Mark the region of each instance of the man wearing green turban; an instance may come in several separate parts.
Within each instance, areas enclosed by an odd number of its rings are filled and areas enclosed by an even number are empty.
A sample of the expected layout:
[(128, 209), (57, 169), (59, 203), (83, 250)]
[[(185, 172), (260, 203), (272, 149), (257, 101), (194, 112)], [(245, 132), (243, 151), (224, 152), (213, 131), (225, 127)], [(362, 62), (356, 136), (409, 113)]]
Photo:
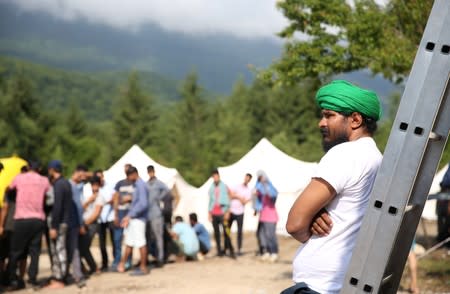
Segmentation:
[(321, 293), (338, 293), (342, 287), (344, 279), (373, 185), (382, 157), (372, 137), (376, 129), (376, 122), (380, 119), (381, 113), (380, 103), (376, 94), (353, 85), (349, 82), (338, 80), (324, 86), (317, 91), (316, 100), (323, 114), (318, 125), (322, 134), (323, 147), (326, 153), (319, 162), (317, 169), (310, 182), (294, 203), (289, 213), (286, 228), (290, 234), (304, 245), (299, 248), (293, 262), (293, 278), (295, 285), (282, 292), (283, 294), (294, 293), (312, 294)]
[(363, 89), (343, 80), (336, 80), (319, 89), (316, 95), (316, 101), (318, 105), (322, 110), (323, 119), (321, 121), (319, 126), (323, 137), (322, 143), (325, 151), (327, 151), (337, 144), (351, 140), (348, 132), (339, 127), (333, 125), (334, 120), (327, 120), (332, 125), (322, 124), (324, 119), (328, 118), (332, 115), (336, 115), (349, 122), (355, 119), (355, 114), (362, 120), (360, 124), (353, 127), (366, 129), (368, 135), (372, 136), (377, 127), (376, 122), (381, 118), (381, 108), (379, 100), (375, 92)]

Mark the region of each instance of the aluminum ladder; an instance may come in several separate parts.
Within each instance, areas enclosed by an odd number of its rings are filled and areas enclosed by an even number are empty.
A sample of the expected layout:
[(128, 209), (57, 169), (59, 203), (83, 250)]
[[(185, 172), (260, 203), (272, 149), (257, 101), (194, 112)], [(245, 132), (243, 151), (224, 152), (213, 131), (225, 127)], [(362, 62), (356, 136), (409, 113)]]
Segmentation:
[(359, 293), (370, 293), (393, 294), (397, 292), (407, 258), (429, 191), (431, 184), (449, 135), (450, 121), (450, 88), (449, 84), (450, 70), (450, 0), (436, 0), (431, 11), (405, 90), (402, 97), (370, 199), (348, 270), (340, 294)]

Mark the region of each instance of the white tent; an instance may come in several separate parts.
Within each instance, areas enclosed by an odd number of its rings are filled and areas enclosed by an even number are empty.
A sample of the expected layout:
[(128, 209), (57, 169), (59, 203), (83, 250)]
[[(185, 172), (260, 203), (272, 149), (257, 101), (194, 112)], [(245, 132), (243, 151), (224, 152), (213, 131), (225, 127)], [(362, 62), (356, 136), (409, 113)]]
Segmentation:
[(156, 176), (170, 188), (175, 197), (176, 206), (180, 199), (185, 194), (192, 194), (196, 189), (184, 181), (182, 177), (175, 168), (169, 168), (158, 163), (149, 156), (137, 145), (133, 145), (122, 157), (107, 170), (104, 173), (106, 183), (112, 187), (119, 181), (125, 178), (124, 168), (125, 164), (131, 164), (137, 168), (140, 176), (144, 181), (148, 180), (147, 166), (154, 165)]
[[(437, 216), (435, 211), (436, 209), (436, 200), (427, 200), (421, 217), (427, 220), (437, 220)], [(429, 194), (435, 194), (440, 192), (440, 182), (441, 182), (443, 178), (445, 173), (449, 167), (449, 163), (437, 172), (434, 178), (430, 189)]]
[(148, 181), (147, 165), (154, 165), (157, 177), (171, 188), (172, 188), (175, 183), (175, 180), (179, 172), (174, 168), (169, 168), (162, 165), (155, 161), (151, 158), (137, 145), (133, 145), (122, 157), (107, 170), (104, 172), (105, 180), (108, 184), (113, 185), (119, 181), (125, 178), (125, 174), (124, 169), (125, 164), (130, 164), (134, 166), (138, 169), (139, 175), (144, 181)]
[[(299, 194), (306, 186), (309, 182), (317, 164), (300, 161), (286, 154), (270, 143), (267, 139), (263, 138), (245, 155), (238, 161), (231, 165), (218, 168), (222, 181), (232, 188), (242, 182), (246, 173), (251, 173), (253, 177), (250, 187), (254, 187), (256, 180), (256, 172), (263, 169), (279, 192), (276, 205), (279, 216), (279, 221), (277, 227), (277, 232), (281, 234), (286, 234), (285, 225), (287, 219), (287, 215), (293, 203)], [(213, 180), (209, 179), (197, 190), (191, 191), (191, 195), (183, 195), (176, 213), (183, 215), (190, 213), (184, 209), (188, 208), (197, 213), (200, 222), (205, 224), (211, 231), (211, 227), (208, 221), (208, 190)], [(253, 210), (250, 202), (246, 207), (244, 221), (244, 231), (256, 231), (257, 225), (257, 217), (253, 216)]]

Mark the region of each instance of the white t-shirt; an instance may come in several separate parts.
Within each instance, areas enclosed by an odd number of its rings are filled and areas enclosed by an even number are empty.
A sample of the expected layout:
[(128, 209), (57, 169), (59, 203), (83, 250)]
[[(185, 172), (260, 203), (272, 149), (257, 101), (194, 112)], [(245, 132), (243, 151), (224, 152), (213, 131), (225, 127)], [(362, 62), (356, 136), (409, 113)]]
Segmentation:
[[(250, 200), (252, 196), (252, 192), (250, 187), (248, 185), (246, 186), (243, 184), (239, 184), (241, 185), (236, 186), (232, 191), (245, 200)], [(237, 199), (233, 198), (230, 203), (230, 212), (236, 215), (240, 215), (244, 213), (245, 207), (239, 199)]]
[(104, 186), (100, 188), (99, 193), (107, 204), (105, 204), (102, 210), (99, 220), (100, 223), (105, 223), (114, 221), (114, 214), (113, 205), (109, 203), (112, 199), (115, 191), (112, 187), (106, 184), (104, 184)]
[(321, 178), (328, 182), (335, 190), (337, 194), (333, 200), (325, 207), (333, 222), (333, 227), (329, 235), (324, 237), (313, 236), (302, 246), (298, 250), (293, 262), (293, 279), (295, 283), (305, 282), (311, 289), (323, 294), (332, 293), (339, 293), (351, 258), (352, 253), (367, 205), (376, 175), (381, 162), (382, 156), (373, 139), (368, 136), (357, 140), (340, 144), (329, 150), (320, 161), (314, 178)]
[(90, 203), (88, 207), (84, 210), (83, 216), (83, 220), (85, 221), (89, 219), (92, 215), (94, 213), (96, 205), (97, 206), (101, 206), (103, 207), (105, 203), (105, 201), (101, 194), (99, 192), (94, 202)]

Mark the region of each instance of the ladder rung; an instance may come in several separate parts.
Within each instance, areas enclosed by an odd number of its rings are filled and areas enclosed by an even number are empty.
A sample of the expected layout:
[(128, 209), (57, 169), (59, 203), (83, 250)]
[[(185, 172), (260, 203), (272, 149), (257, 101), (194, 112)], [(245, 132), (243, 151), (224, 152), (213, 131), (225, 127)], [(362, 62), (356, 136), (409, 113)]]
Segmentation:
[(444, 136), (441, 135), (434, 132), (430, 132), (429, 137), (430, 140), (435, 141), (440, 141), (444, 139)]
[(391, 274), (387, 276), (382, 279), (382, 284), (381, 282), (382, 285), (388, 282), (389, 282), (389, 281), (392, 277), (394, 275)]

